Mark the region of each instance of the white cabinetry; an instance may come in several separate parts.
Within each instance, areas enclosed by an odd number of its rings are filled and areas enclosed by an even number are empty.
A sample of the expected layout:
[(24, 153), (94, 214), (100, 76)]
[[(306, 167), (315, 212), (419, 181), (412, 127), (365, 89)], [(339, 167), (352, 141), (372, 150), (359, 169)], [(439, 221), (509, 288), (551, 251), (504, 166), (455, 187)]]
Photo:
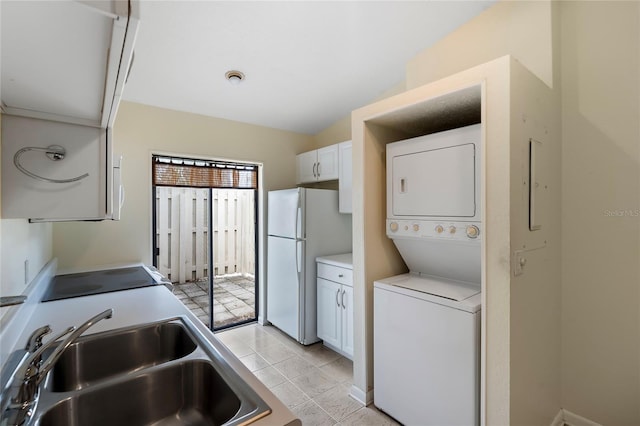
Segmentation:
[(317, 150), (314, 150), (297, 155), (296, 159), (296, 163), (297, 183), (304, 183), (313, 182), (317, 181), (316, 171), (317, 159)]
[(325, 345), (347, 357), (352, 360), (354, 347), (353, 330), (353, 286), (351, 259), (351, 254), (330, 256), (317, 258), (317, 336), (323, 340)]
[(339, 152), (339, 209), (340, 213), (352, 213), (352, 141), (346, 141), (338, 144)]
[[(36, 220), (94, 220), (107, 218), (112, 213), (112, 181), (110, 129), (106, 129), (9, 115), (2, 115), (2, 218), (28, 218)], [(28, 148), (46, 148), (53, 145), (64, 149), (64, 159), (54, 160), (43, 151), (35, 150), (24, 150)], [(16, 157), (20, 166), (27, 172), (38, 176), (34, 178), (19, 170), (15, 163)], [(83, 178), (74, 181), (59, 182), (79, 177)]]
[[(139, 3), (134, 0), (108, 0), (104, 1), (32, 2), (1, 2), (2, 28), (1, 98), (2, 114), (2, 218), (27, 218), (41, 220), (91, 220), (112, 218), (112, 181), (114, 177), (112, 157), (111, 131), (132, 61), (134, 44), (139, 22)], [(79, 176), (83, 178), (70, 182), (59, 182)]]
[(3, 113), (85, 125), (104, 128), (112, 127), (132, 59), (134, 42), (139, 22), (139, 10), (137, 1), (113, 0), (96, 2), (89, 1), (51, 2), (1, 2), (2, 23), (2, 52), (1, 77)]
[(331, 180), (338, 179), (338, 145), (332, 145), (320, 149), (307, 152), (297, 155), (296, 159), (297, 183), (306, 183)]

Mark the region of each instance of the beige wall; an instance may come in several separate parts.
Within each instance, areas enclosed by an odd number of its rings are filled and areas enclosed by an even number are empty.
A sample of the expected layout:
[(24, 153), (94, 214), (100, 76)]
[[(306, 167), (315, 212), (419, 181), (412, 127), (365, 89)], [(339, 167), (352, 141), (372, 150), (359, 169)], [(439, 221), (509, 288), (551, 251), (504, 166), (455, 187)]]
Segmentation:
[(640, 67), (640, 2), (562, 2), (562, 123), (563, 141), (562, 164), (562, 258), (563, 262), (562, 313), (562, 400), (565, 409), (604, 425), (640, 425), (640, 294), (640, 215)]
[(53, 226), (53, 253), (59, 260), (59, 268), (73, 268), (136, 261), (151, 264), (151, 152), (161, 152), (245, 161), (260, 162), (264, 164), (264, 191), (289, 187), (295, 185), (295, 155), (312, 148), (313, 138), (309, 136), (226, 120), (124, 102), (120, 107), (114, 129), (114, 151), (123, 154), (123, 179), (126, 195), (121, 221), (58, 223)]
[(553, 87), (554, 78), (553, 51), (553, 6), (550, 0), (520, 1), (505, 0), (493, 6), (408, 62), (406, 70), (407, 89), (411, 89), (508, 54), (514, 57), (549, 86)]
[[(351, 140), (352, 131), (351, 124), (351, 114), (349, 114), (314, 136), (315, 144), (315, 148), (320, 148), (344, 141)], [(405, 80), (388, 89), (374, 100), (378, 101), (403, 92), (406, 90), (406, 85)]]

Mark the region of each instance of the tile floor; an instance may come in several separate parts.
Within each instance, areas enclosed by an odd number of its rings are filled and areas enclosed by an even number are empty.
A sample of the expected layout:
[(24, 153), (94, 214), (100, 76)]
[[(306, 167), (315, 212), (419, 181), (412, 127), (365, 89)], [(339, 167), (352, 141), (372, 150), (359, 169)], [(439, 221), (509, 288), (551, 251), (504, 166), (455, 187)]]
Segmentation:
[[(216, 328), (233, 323), (255, 318), (255, 286), (253, 278), (239, 275), (214, 276), (214, 319)], [(209, 299), (208, 280), (179, 284), (174, 282), (174, 293), (205, 325), (209, 326)]]
[(308, 346), (301, 345), (274, 327), (270, 326), (262, 326), (255, 323), (215, 333), (217, 337), (286, 405), (302, 420), (303, 425), (315, 426), (346, 425), (378, 426), (397, 425), (398, 423), (378, 410), (372, 405), (364, 407), (348, 395), (353, 379), (353, 365), (350, 360), (325, 347), (320, 343)]

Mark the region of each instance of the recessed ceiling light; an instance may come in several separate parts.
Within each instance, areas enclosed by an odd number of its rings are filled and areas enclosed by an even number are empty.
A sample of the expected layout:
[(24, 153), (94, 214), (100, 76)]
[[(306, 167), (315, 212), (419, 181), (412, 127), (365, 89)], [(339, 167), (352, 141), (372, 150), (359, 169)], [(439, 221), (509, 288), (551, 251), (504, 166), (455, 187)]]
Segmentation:
[(236, 70), (232, 70), (227, 72), (226, 72), (225, 76), (228, 81), (232, 84), (236, 85), (238, 84), (244, 80), (245, 76), (242, 72)]

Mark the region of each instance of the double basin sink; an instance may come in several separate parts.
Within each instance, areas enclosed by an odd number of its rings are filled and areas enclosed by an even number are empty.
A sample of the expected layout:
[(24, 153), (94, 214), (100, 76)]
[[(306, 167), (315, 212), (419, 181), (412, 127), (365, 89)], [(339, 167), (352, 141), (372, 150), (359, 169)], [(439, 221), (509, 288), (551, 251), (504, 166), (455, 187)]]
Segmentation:
[(109, 426), (118, 425), (244, 425), (269, 414), (270, 409), (251, 387), (238, 375), (217, 350), (186, 318), (178, 317), (169, 320), (99, 333), (80, 338), (65, 350), (41, 385), (39, 400), (33, 419), (34, 424), (42, 426), (75, 425)]

